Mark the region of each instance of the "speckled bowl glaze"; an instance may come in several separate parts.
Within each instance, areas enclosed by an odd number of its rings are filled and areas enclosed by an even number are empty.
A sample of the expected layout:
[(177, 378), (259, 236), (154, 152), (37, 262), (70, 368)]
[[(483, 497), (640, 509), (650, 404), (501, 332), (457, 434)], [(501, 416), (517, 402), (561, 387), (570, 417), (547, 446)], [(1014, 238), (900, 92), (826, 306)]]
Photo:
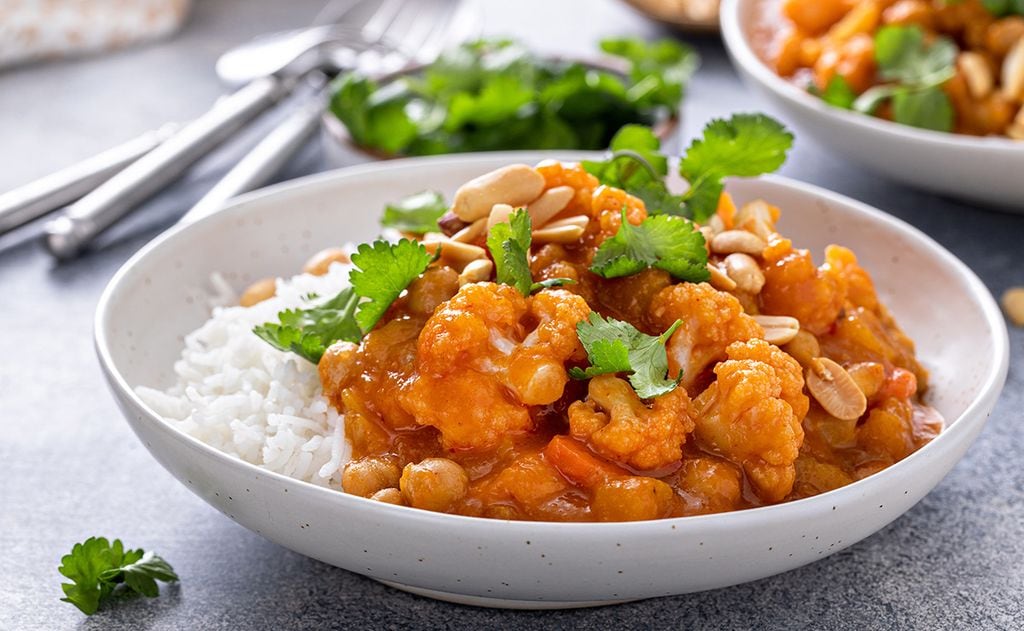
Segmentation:
[(729, 54), (744, 81), (765, 96), (787, 121), (815, 138), (819, 143), (880, 174), (916, 187), (954, 197), (983, 202), (1011, 212), (1024, 213), (1024, 142), (1001, 137), (978, 137), (919, 129), (831, 106), (779, 76), (761, 60), (750, 44), (750, 36), (756, 26), (759, 13), (764, 5), (779, 4), (777, 0), (723, 0), (720, 9), (721, 30)]
[(380, 503), (284, 477), (218, 452), (166, 424), (134, 394), (135, 385), (169, 386), (184, 336), (207, 319), (206, 288), (210, 272), (219, 271), (238, 288), (259, 277), (293, 274), (311, 251), (342, 242), (373, 239), (383, 203), (430, 187), (451, 193), (464, 181), (505, 164), (536, 161), (559, 154), (529, 152), (398, 160), (325, 173), (248, 195), (221, 212), (168, 232), (138, 252), (114, 277), (98, 305), (94, 338), (102, 368), (131, 427), (157, 460), (194, 493), (232, 519), (271, 540), (300, 553), (419, 594), (474, 605), (529, 608), (577, 607), (719, 588), (780, 573), (822, 558), (864, 539), (904, 513), (936, 485), (964, 453), (983, 426), (1005, 381), (1008, 353), (1007, 331), (993, 299), (977, 277), (950, 253), (911, 226), (857, 202), (805, 184), (778, 177), (733, 181), (728, 188), (740, 203), (762, 197), (783, 208), (781, 231), (815, 252), (836, 241), (852, 247), (875, 279), (881, 296), (918, 343), (920, 356), (934, 377), (928, 399), (947, 419), (950, 427), (920, 451), (880, 473), (836, 491), (782, 505), (716, 515), (631, 523), (559, 524), (488, 520), (434, 513)]

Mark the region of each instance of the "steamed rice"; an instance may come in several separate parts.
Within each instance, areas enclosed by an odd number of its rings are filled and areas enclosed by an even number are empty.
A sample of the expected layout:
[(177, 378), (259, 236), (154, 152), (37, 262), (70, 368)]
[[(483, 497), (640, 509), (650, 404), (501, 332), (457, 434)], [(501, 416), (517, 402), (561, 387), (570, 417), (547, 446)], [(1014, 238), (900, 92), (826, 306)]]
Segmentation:
[(176, 383), (165, 391), (140, 386), (136, 391), (147, 404), (173, 426), (222, 451), (269, 470), (320, 485), (338, 484), (340, 466), (349, 459), (349, 449), (344, 436), (344, 420), (323, 395), (316, 367), (293, 354), (277, 350), (252, 333), (253, 326), (277, 319), (278, 311), (307, 305), (310, 294), (325, 297), (332, 296), (347, 286), (350, 266), (335, 263), (323, 277), (304, 274), (278, 281), (276, 296), (251, 307), (215, 307), (211, 318), (202, 327), (187, 336), (180, 360), (175, 363)]

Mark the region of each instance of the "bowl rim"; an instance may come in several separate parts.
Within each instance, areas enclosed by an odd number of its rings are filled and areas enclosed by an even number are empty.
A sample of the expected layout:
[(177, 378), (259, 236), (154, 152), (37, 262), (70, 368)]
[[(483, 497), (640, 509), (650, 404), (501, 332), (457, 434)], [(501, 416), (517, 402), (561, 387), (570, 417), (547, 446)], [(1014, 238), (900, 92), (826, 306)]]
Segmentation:
[(741, 22), (742, 11), (758, 0), (721, 0), (720, 17), (722, 37), (728, 52), (738, 66), (776, 96), (821, 116), (832, 118), (863, 131), (894, 136), (948, 150), (966, 149), (1021, 155), (1024, 151), (1024, 142), (1000, 136), (979, 136), (922, 129), (833, 106), (801, 89), (777, 74), (761, 59), (751, 46)]
[(462, 524), (466, 527), (481, 526), (491, 529), (512, 529), (527, 526), (538, 534), (567, 529), (581, 536), (625, 528), (642, 532), (665, 529), (689, 529), (704, 525), (724, 529), (741, 529), (757, 519), (784, 521), (790, 515), (810, 515), (849, 500), (854, 500), (867, 485), (895, 483), (895, 478), (906, 468), (916, 465), (934, 451), (971, 431), (971, 419), (982, 427), (987, 420), (978, 413), (982, 407), (997, 400), (1007, 377), (1009, 358), (1009, 336), (1000, 309), (984, 284), (961, 260), (916, 227), (868, 205), (827, 189), (775, 174), (752, 178), (837, 204), (881, 222), (890, 230), (902, 231), (966, 280), (972, 298), (979, 303), (995, 346), (988, 373), (974, 399), (956, 419), (947, 419), (943, 431), (924, 447), (879, 472), (835, 490), (805, 498), (772, 505), (714, 514), (631, 522), (541, 522), (493, 519), (434, 512), (378, 502), (281, 474), (237, 458), (175, 428), (145, 404), (115, 364), (105, 328), (122, 282), (153, 252), (197, 229), (202, 224), (244, 214), (254, 201), (282, 197), (308, 187), (326, 186), (333, 180), (353, 179), (379, 171), (401, 171), (422, 165), (460, 167), (483, 156), (493, 163), (533, 162), (558, 155), (567, 161), (586, 153), (550, 151), (522, 151), (448, 155), (397, 159), (382, 163), (367, 163), (307, 176), (254, 191), (231, 200), (221, 210), (188, 223), (175, 225), (142, 247), (119, 268), (104, 289), (96, 308), (93, 331), (95, 352), (110, 387), (120, 402), (130, 401), (135, 411), (143, 412), (139, 418), (170, 438), (225, 465), (283, 484), (318, 501), (348, 503), (353, 510), (399, 511), (409, 523), (431, 526)]

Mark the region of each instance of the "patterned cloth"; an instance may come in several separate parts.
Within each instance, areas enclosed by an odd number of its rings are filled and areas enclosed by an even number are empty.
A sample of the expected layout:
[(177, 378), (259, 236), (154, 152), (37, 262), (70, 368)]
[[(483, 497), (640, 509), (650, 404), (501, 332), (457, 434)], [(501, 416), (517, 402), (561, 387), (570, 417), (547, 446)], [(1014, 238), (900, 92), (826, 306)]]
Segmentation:
[(187, 15), (191, 0), (0, 0), (0, 67), (42, 59), (49, 59), (111, 49), (165, 36), (178, 30)]

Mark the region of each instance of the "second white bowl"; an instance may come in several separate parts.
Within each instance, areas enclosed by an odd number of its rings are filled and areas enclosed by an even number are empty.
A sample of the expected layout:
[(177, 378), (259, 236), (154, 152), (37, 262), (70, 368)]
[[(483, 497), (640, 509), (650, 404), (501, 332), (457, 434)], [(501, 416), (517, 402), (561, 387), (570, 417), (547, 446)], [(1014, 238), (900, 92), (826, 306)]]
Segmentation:
[(750, 37), (763, 11), (778, 3), (773, 0), (723, 0), (721, 8), (721, 26), (726, 47), (738, 71), (747, 84), (756, 88), (784, 113), (786, 120), (814, 137), (819, 143), (880, 174), (929, 191), (992, 204), (1014, 212), (1024, 213), (1024, 143), (1004, 138), (971, 136), (923, 130), (831, 106), (778, 75), (762, 61), (750, 44)]

